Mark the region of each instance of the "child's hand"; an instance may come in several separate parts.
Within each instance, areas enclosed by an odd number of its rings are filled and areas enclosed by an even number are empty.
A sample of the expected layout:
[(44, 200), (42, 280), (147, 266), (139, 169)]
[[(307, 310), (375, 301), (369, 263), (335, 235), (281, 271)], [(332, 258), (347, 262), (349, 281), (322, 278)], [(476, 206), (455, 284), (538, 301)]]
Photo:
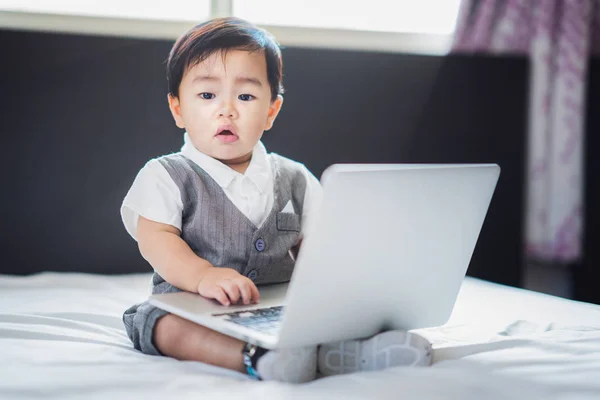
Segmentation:
[(198, 285), (197, 292), (201, 295), (208, 298), (214, 299), (226, 306), (237, 303), (241, 300), (243, 304), (258, 303), (260, 295), (256, 285), (248, 278), (229, 268), (210, 267), (207, 271)]

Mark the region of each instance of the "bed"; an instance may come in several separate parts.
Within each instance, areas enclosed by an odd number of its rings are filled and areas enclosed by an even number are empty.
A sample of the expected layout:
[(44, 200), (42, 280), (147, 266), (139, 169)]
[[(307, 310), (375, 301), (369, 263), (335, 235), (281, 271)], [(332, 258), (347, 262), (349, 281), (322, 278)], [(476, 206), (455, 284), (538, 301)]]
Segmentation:
[(255, 382), (243, 375), (196, 362), (183, 362), (168, 358), (148, 356), (135, 351), (125, 333), (121, 320), (122, 311), (131, 303), (142, 300), (148, 295), (150, 274), (106, 275), (46, 272), (27, 276), (0, 275), (0, 399), (50, 399), (191, 398), (247, 398), (316, 399), (320, 398), (461, 399), (596, 399), (600, 398), (600, 307), (491, 283), (466, 277), (449, 323), (441, 327), (419, 330), (434, 343), (434, 364), (431, 368), (417, 369), (396, 368), (374, 373), (363, 373), (326, 378), (302, 385), (291, 385), (273, 382)]
[[(249, 380), (246, 376), (203, 364), (144, 355), (133, 349), (121, 322), (122, 311), (148, 296), (149, 268), (123, 227), (117, 210), (136, 173), (148, 159), (181, 147), (181, 133), (175, 128), (165, 103), (164, 63), (173, 41), (0, 30), (0, 37), (6, 51), (0, 67), (6, 88), (0, 109), (6, 117), (0, 141), (4, 191), (0, 198), (4, 227), (0, 232), (0, 399), (102, 399), (229, 398), (308, 399), (331, 398), (358, 399), (600, 399), (600, 306), (579, 303), (471, 278), (465, 280), (452, 317), (446, 326), (420, 331), (434, 343), (435, 365), (426, 369), (399, 369), (326, 378), (300, 386)], [(469, 269), (469, 275), (515, 286), (521, 285), (522, 202), (527, 60), (516, 58), (436, 56), (296, 48), (285, 49), (287, 90), (290, 103), (265, 141), (269, 149), (305, 163), (317, 176), (333, 162), (498, 162), (503, 172)], [(377, 101), (381, 105), (368, 114), (347, 112)], [(335, 105), (314, 114), (315, 92), (321, 104)], [(12, 100), (27, 92), (29, 108)]]

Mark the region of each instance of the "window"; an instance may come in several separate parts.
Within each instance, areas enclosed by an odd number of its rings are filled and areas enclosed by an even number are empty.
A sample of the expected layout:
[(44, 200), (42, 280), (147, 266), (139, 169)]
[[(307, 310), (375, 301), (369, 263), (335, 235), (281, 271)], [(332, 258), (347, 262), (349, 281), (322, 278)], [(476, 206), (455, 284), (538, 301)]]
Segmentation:
[(368, 31), (437, 34), (446, 35), (454, 32), (457, 17), (460, 4), (460, 0), (376, 0), (358, 1), (340, 0), (296, 0), (292, 1), (272, 0), (234, 0), (233, 5), (233, 14), (258, 24), (281, 26), (289, 26), (319, 28), (331, 28)]
[(195, 24), (218, 15), (234, 15), (266, 27), (285, 46), (340, 48), (379, 51), (395, 51), (431, 54), (444, 54), (449, 51), (461, 0), (211, 0), (0, 0), (0, 28), (24, 29), (123, 36), (174, 39)]
[(27, 0), (0, 0), (0, 10), (39, 13), (120, 18), (137, 19), (195, 21), (201, 21), (207, 19), (210, 14), (210, 0), (179, 1), (175, 7), (173, 1), (153, 0)]

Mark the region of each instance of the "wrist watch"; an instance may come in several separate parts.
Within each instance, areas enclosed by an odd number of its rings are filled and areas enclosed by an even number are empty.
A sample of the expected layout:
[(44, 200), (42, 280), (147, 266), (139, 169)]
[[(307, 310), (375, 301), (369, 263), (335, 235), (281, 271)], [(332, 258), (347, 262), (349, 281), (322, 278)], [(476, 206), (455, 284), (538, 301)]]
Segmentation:
[(256, 354), (257, 346), (249, 343), (247, 343), (244, 347), (242, 351), (244, 364), (246, 367), (247, 374), (254, 379), (261, 380), (260, 376), (252, 364), (252, 357)]

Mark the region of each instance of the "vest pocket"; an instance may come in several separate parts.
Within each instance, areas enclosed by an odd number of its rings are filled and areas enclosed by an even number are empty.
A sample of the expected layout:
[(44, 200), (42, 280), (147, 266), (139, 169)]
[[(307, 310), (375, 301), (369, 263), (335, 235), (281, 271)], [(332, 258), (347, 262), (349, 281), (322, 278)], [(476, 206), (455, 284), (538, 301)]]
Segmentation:
[(300, 218), (297, 214), (293, 213), (287, 213), (281, 212), (277, 214), (276, 220), (277, 224), (277, 229), (281, 231), (291, 231), (300, 232)]

